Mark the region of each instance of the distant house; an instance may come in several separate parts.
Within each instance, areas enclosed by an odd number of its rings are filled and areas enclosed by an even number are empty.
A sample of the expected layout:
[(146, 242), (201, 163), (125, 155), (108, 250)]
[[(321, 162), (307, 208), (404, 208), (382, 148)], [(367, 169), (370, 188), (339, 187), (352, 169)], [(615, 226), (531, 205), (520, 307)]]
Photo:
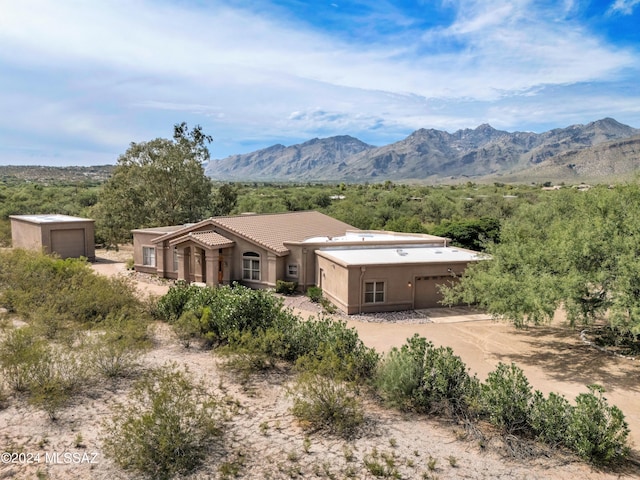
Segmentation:
[(95, 261), (95, 245), (94, 220), (90, 219), (63, 215), (10, 215), (13, 248), (43, 251), (47, 253), (54, 253), (63, 258), (70, 258), (85, 257), (91, 261)]
[(315, 211), (259, 215), (255, 214), (210, 218), (194, 224), (149, 228), (133, 230), (135, 270), (155, 274), (163, 277), (207, 284), (213, 286), (237, 281), (253, 288), (273, 288), (278, 280), (297, 282), (302, 291), (311, 286), (320, 286), (325, 296), (346, 313), (415, 309), (440, 306), (439, 284), (455, 281), (469, 263), (480, 260), (478, 252), (446, 246), (447, 239), (429, 235), (357, 230), (350, 225)]

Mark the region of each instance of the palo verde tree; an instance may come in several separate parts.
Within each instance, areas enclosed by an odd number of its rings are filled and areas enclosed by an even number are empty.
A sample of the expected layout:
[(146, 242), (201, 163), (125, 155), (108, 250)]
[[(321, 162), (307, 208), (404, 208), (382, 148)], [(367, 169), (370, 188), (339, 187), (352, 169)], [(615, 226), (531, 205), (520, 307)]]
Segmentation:
[(212, 190), (211, 180), (204, 173), (203, 163), (209, 159), (207, 144), (212, 141), (211, 136), (204, 134), (200, 125), (188, 130), (187, 123), (175, 124), (173, 139), (157, 138), (148, 142), (132, 143), (127, 151), (119, 157), (113, 176), (106, 184), (93, 213), (99, 233), (110, 245), (130, 239), (130, 229), (162, 225), (173, 225), (201, 220), (210, 211)]
[(640, 333), (640, 185), (632, 184), (609, 189), (595, 188), (588, 192), (569, 190), (555, 192), (545, 200), (533, 205), (525, 205), (503, 224), (500, 234), (500, 243), (488, 246), (489, 259), (468, 268), (459, 284), (447, 292), (447, 300), (477, 303), (496, 316), (511, 320), (517, 325), (528, 323), (540, 323), (551, 319), (558, 308), (563, 307), (571, 323), (590, 324), (597, 320), (605, 320), (618, 333), (638, 337)]

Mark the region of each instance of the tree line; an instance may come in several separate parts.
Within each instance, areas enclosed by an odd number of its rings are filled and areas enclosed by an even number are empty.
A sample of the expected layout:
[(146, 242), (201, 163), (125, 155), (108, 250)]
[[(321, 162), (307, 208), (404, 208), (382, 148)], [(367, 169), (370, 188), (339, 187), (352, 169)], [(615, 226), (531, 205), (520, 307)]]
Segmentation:
[(219, 184), (206, 177), (203, 166), (209, 159), (208, 143), (212, 140), (198, 125), (190, 130), (185, 122), (174, 126), (173, 138), (134, 143), (119, 157), (112, 176), (105, 183), (45, 184), (14, 180), (0, 182), (0, 243), (10, 245), (8, 216), (12, 214), (56, 213), (85, 216), (96, 219), (96, 241), (108, 247), (131, 240), (131, 229), (194, 222), (213, 216), (247, 212), (270, 213), (302, 210), (318, 210), (361, 229), (381, 229), (405, 232), (428, 233), (451, 238), (454, 245), (488, 252), (488, 260), (470, 268), (458, 286), (446, 293), (448, 301), (478, 304), (493, 314), (519, 324), (546, 322), (560, 306), (566, 308), (570, 321), (589, 325), (601, 319), (621, 334), (636, 337), (640, 332), (640, 274), (637, 237), (640, 231), (640, 187), (635, 183), (608, 188), (603, 186), (584, 191), (567, 187), (556, 191), (544, 191), (537, 185), (476, 184), (470, 181), (464, 184), (431, 186), (398, 184), (388, 181), (372, 184), (273, 184), (252, 182)]

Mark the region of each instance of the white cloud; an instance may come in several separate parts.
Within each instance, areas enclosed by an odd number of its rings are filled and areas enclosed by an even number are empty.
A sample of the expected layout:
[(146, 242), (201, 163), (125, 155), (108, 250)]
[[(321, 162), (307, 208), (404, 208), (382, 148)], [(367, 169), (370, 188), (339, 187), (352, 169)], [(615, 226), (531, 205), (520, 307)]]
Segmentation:
[(611, 9), (612, 11), (619, 12), (625, 15), (629, 15), (632, 14), (636, 6), (640, 4), (640, 0), (617, 0), (612, 4)]
[[(76, 138), (121, 152), (128, 142), (168, 134), (172, 124), (186, 118), (192, 123), (206, 123), (219, 138), (297, 138), (344, 133), (377, 135), (382, 138), (423, 127), (452, 129), (471, 127), (496, 113), (487, 109), (494, 101), (507, 118), (520, 122), (527, 117), (514, 106), (522, 98), (539, 97), (548, 85), (566, 85), (616, 79), (624, 69), (638, 69), (637, 53), (612, 47), (580, 25), (561, 18), (576, 7), (575, 0), (544, 10), (531, 0), (457, 0), (447, 3), (456, 7), (457, 15), (453, 24), (418, 32), (413, 21), (385, 2), (377, 5), (369, 20), (378, 22), (387, 7), (393, 23), (407, 28), (375, 42), (343, 38), (307, 28), (290, 17), (275, 16), (263, 4), (260, 11), (231, 6), (222, 0), (199, 3), (143, 0), (88, 2), (80, 0), (22, 0), (18, 2), (3, 1), (0, 19), (0, 69), (17, 72), (0, 95), (0, 106), (12, 101), (10, 111), (17, 111), (16, 125), (69, 139)], [(615, 2), (620, 12), (633, 7), (639, 0)], [(30, 74), (30, 84), (22, 86), (18, 74)], [(551, 101), (556, 116), (561, 102)], [(8, 129), (9, 119), (0, 122)], [(467, 112), (471, 104), (477, 111)]]

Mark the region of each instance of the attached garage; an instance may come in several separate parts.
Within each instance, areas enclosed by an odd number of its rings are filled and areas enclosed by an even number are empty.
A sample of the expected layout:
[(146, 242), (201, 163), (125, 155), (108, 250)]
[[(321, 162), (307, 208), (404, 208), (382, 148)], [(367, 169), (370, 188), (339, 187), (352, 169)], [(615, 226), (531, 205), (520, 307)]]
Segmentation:
[(91, 261), (95, 261), (95, 246), (94, 221), (90, 219), (63, 215), (10, 215), (13, 247), (33, 250), (37, 250), (55, 254), (62, 258), (72, 258), (85, 257)]
[(415, 289), (414, 308), (416, 309), (435, 308), (442, 307), (441, 301), (443, 300), (443, 296), (440, 291), (440, 286), (445, 285), (449, 285), (452, 281), (452, 275), (447, 276), (415, 277)]
[(318, 270), (322, 279), (323, 294), (339, 308), (349, 314), (399, 310), (414, 310), (432, 308), (442, 308), (440, 287), (457, 281), (463, 273), (469, 263), (479, 261), (482, 257), (476, 252), (459, 248), (441, 246), (397, 245), (393, 248), (383, 247), (378, 245), (367, 248), (354, 246), (344, 247), (329, 247), (316, 251)]

